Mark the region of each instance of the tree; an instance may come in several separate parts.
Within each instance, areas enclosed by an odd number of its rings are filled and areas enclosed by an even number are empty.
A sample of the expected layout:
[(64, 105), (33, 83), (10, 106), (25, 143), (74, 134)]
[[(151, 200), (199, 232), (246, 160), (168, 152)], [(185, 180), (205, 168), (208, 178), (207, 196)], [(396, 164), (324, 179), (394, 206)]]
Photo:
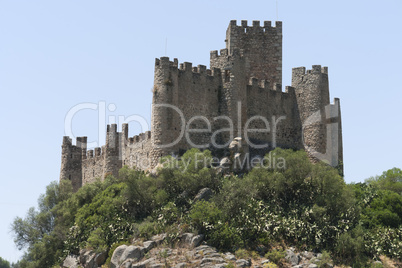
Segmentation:
[(402, 170), (394, 167), (394, 168), (388, 170), (383, 172), (381, 176), (372, 177), (367, 180), (367, 182), (375, 187), (380, 190), (387, 190), (395, 192), (400, 195), (402, 195)]
[(0, 268), (9, 268), (11, 267), (9, 262), (6, 260), (0, 257)]
[(18, 262), (17, 267), (51, 267), (58, 259), (60, 257), (63, 246), (63, 240), (60, 238), (59, 229), (55, 229), (58, 210), (58, 204), (66, 198), (69, 199), (71, 187), (63, 183), (59, 188), (58, 182), (52, 182), (46, 189), (46, 193), (40, 196), (38, 200), (38, 209), (32, 208), (29, 209), (25, 218), (16, 217), (11, 226), (11, 228), (14, 234), (14, 241), (19, 250), (26, 248), (27, 251), (22, 260)]

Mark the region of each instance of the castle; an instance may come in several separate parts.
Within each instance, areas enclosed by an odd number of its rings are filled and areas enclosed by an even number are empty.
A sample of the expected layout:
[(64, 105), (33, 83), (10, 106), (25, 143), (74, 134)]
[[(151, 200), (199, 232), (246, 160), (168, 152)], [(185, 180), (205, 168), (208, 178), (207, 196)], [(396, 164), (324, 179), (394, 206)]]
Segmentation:
[(145, 170), (154, 168), (163, 155), (179, 155), (193, 147), (215, 151), (224, 150), (235, 136), (247, 141), (247, 148), (250, 155), (263, 155), (277, 146), (282, 148), (305, 149), (313, 161), (324, 160), (330, 165), (342, 168), (342, 131), (339, 99), (335, 99), (333, 104), (330, 103), (328, 78), (328, 68), (315, 65), (309, 71), (304, 67), (292, 68), (292, 86), (288, 86), (282, 92), (282, 22), (277, 21), (274, 26), (267, 20), (262, 27), (259, 21), (253, 21), (251, 26), (242, 20), (240, 25), (233, 19), (229, 24), (226, 34), (226, 49), (210, 52), (210, 69), (203, 65), (193, 66), (190, 62), (178, 63), (177, 59), (170, 61), (168, 57), (156, 58), (153, 93), (151, 130), (133, 137), (128, 137), (128, 125), (123, 123), (121, 132), (117, 132), (117, 124), (107, 125), (106, 145), (87, 151), (87, 137), (77, 137), (75, 146), (68, 136), (63, 137), (60, 180), (70, 179), (75, 190), (97, 178), (104, 178), (108, 173), (117, 176), (119, 168), (125, 165)]

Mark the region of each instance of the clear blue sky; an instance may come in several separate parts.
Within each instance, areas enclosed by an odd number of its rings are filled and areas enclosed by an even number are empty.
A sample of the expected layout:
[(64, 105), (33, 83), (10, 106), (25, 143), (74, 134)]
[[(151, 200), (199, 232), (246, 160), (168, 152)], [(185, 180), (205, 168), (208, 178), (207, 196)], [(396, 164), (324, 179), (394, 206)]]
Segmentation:
[[(402, 145), (400, 138), (402, 133), (401, 114), (402, 86), (400, 82), (402, 57), (401, 48), (402, 4), (401, 0), (367, 1), (292, 1), (278, 0), (278, 15), (275, 0), (257, 1), (134, 1), (76, 0), (64, 1), (4, 1), (0, 2), (0, 87), (1, 97), (0, 114), (1, 118), (0, 145), (1, 188), (0, 203), (0, 256), (14, 262), (22, 255), (14, 247), (9, 227), (15, 216), (24, 216), (29, 207), (37, 205), (37, 199), (51, 181), (58, 180), (62, 137), (64, 133), (64, 119), (70, 108), (82, 102), (115, 104), (116, 110), (107, 114), (113, 116), (139, 114), (149, 120), (153, 80), (154, 58), (166, 55), (181, 61), (209, 65), (209, 51), (224, 48), (225, 32), (230, 20), (276, 20), (277, 16), (283, 23), (283, 85), (290, 85), (292, 67), (320, 64), (329, 67), (331, 99), (339, 96), (342, 106), (345, 173), (347, 182), (360, 181), (394, 167), (402, 167), (401, 157)], [(73, 120), (74, 135), (87, 135), (90, 142), (98, 139), (97, 112), (88, 110), (76, 115)], [(142, 131), (137, 125), (131, 125), (130, 136)]]

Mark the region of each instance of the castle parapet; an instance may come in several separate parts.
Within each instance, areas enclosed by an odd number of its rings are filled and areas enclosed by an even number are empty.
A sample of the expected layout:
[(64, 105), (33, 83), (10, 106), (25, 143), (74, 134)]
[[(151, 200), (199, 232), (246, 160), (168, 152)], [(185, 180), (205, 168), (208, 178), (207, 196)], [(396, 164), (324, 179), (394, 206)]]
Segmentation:
[(234, 28), (235, 27), (243, 28), (243, 32), (253, 31), (258, 32), (258, 31), (263, 32), (268, 29), (276, 29), (281, 32), (282, 32), (282, 22), (280, 21), (276, 21), (275, 23), (275, 27), (272, 26), (272, 22), (270, 21), (264, 21), (263, 23), (263, 27), (260, 26), (260, 21), (258, 20), (253, 20), (251, 25), (249, 26), (247, 20), (241, 20), (241, 21), (240, 25), (237, 25), (237, 21), (235, 20), (231, 20), (230, 23), (230, 27)]
[(306, 67), (298, 67), (292, 68), (292, 76), (299, 76), (307, 74), (328, 74), (328, 68), (327, 66), (321, 67), (321, 65), (312, 65), (312, 69), (308, 70), (306, 70)]
[[(174, 60), (174, 62), (170, 61), (168, 57), (161, 57), (160, 59), (156, 59), (156, 63), (155, 67), (165, 71), (161, 73), (163, 73), (164, 78), (161, 79), (164, 85), (171, 86), (176, 82), (182, 82), (181, 78), (182, 75), (187, 76), (191, 74), (197, 76), (192, 79), (197, 79), (194, 83), (198, 82), (198, 79), (203, 77), (213, 79), (218, 76), (220, 80), (221, 72), (220, 68), (213, 67), (209, 69), (204, 65), (197, 65), (196, 67), (190, 62), (184, 62), (179, 64), (177, 59)], [(155, 87), (160, 88), (156, 84)]]
[(129, 139), (129, 143), (132, 144), (139, 143), (150, 140), (151, 138), (151, 131), (147, 131), (143, 133), (141, 133), (130, 138)]

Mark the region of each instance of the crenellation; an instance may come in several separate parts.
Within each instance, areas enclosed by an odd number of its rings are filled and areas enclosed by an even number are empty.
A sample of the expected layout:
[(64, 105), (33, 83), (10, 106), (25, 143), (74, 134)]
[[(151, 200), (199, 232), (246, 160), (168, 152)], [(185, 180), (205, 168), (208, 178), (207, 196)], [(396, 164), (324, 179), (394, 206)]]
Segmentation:
[(280, 28), (280, 32), (281, 34), (282, 26), (282, 21), (276, 21), (275, 23), (275, 27), (279, 30)]
[(184, 65), (183, 70), (183, 71), (192, 70), (192, 63), (188, 62), (184, 62), (183, 65)]
[[(270, 132), (258, 131), (249, 134), (250, 141), (245, 148), (251, 157), (263, 155), (278, 146), (282, 148), (305, 149), (313, 161), (317, 160), (317, 154), (323, 154), (330, 149), (331, 164), (343, 163), (340, 103), (336, 97), (331, 105), (329, 99), (328, 67), (313, 65), (310, 71), (303, 67), (292, 68), (292, 86), (286, 86), (282, 92), (282, 22), (276, 21), (274, 27), (271, 21), (264, 21), (262, 27), (260, 21), (254, 20), (249, 27), (247, 20), (241, 20), (239, 27), (236, 20), (231, 20), (226, 32), (226, 49), (210, 51), (210, 70), (204, 65), (193, 66), (190, 62), (179, 63), (176, 57), (172, 61), (167, 57), (156, 58), (153, 93), (151, 130), (128, 138), (129, 124), (122, 124), (120, 133), (117, 124), (107, 125), (106, 145), (87, 151), (87, 137), (77, 137), (75, 146), (68, 136), (63, 137), (60, 179), (71, 180), (74, 190), (99, 178), (103, 179), (110, 174), (116, 176), (122, 166), (134, 167), (147, 171), (153, 170), (158, 164), (161, 157), (168, 155), (180, 155), (185, 151), (195, 146), (211, 149), (214, 154), (218, 148), (214, 148), (211, 141), (212, 133), (220, 132), (218, 139), (220, 144), (224, 144), (234, 139), (229, 134), (221, 131), (224, 126), (216, 117), (229, 117), (233, 123), (233, 128), (243, 133), (246, 122), (251, 118), (266, 118), (270, 124)], [(199, 116), (211, 122), (210, 131), (187, 133), (183, 136), (182, 130), (188, 122)], [(253, 120), (248, 127), (252, 129), (267, 129), (266, 121), (262, 120)], [(206, 124), (201, 120), (193, 120), (190, 128), (203, 128)], [(319, 120), (310, 124), (311, 117)], [(267, 144), (257, 148), (254, 144)], [(337, 145), (336, 150), (331, 150)]]
[(268, 80), (262, 79), (263, 80), (259, 80), (259, 86), (264, 89), (269, 89), (270, 87), (270, 82)]
[(311, 73), (315, 73), (313, 74), (317, 73), (321, 73), (321, 65), (313, 65), (311, 71)]
[(210, 57), (211, 59), (214, 58), (218, 57), (218, 51), (216, 50), (212, 50), (214, 51), (210, 51)]
[(257, 78), (253, 77), (252, 76), (249, 80), (249, 83), (248, 84), (252, 86), (259, 86), (259, 80)]
[(205, 65), (198, 65), (197, 69), (198, 67), (198, 72), (202, 74), (202, 73), (206, 73), (206, 71), (207, 69)]
[(292, 68), (292, 76), (300, 76), (306, 74), (306, 67), (294, 67), (296, 68)]
[(279, 83), (274, 83), (273, 88), (273, 90), (278, 92), (282, 92), (282, 85)]
[(72, 139), (68, 136), (63, 136), (63, 139), (62, 146), (68, 146), (66, 147), (71, 146), (72, 146)]
[(220, 56), (228, 56), (228, 50), (226, 47), (225, 49), (221, 49), (220, 52)]
[(85, 149), (86, 151), (87, 145), (87, 137), (85, 136), (83, 137), (77, 137), (76, 140), (76, 146), (82, 149)]
[(295, 92), (295, 89), (294, 88), (290, 86), (286, 86), (285, 89), (285, 93), (292, 94), (296, 93)]
[(275, 21), (275, 26), (272, 26), (272, 21), (263, 21), (263, 26), (261, 26), (261, 21), (257, 20), (253, 20), (251, 25), (249, 26), (247, 20), (242, 20), (240, 21), (240, 25), (237, 25), (237, 21), (235, 20), (231, 20), (229, 26), (231, 28), (237, 28), (241, 30), (237, 33), (261, 32), (265, 32), (262, 30), (269, 30), (273, 29), (274, 30), (279, 34), (281, 33), (282, 27), (282, 22), (280, 21)]

